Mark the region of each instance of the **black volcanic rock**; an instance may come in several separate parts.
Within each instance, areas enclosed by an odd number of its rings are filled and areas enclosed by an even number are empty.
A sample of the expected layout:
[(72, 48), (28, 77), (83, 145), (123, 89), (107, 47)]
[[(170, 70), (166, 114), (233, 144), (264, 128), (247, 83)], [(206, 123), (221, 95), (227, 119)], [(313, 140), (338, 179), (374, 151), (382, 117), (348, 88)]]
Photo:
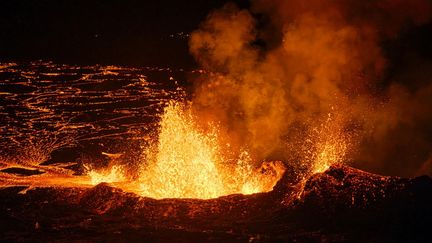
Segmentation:
[(348, 241), (365, 242), (430, 241), (429, 228), (432, 211), (432, 179), (428, 177), (409, 179), (379, 176), (344, 166), (337, 165), (322, 173), (313, 175), (307, 180), (296, 185), (280, 184), (271, 192), (252, 195), (231, 195), (209, 200), (189, 199), (165, 199), (159, 200), (143, 197), (114, 188), (107, 184), (100, 184), (93, 188), (38, 188), (22, 193), (23, 187), (12, 187), (0, 189), (0, 241), (14, 240), (48, 241), (52, 240), (69, 241), (73, 240), (88, 241), (155, 241), (159, 242), (174, 241), (179, 242), (214, 241), (308, 241), (317, 242), (328, 241), (333, 242)]
[(430, 205), (432, 205), (432, 179), (426, 176), (419, 177), (414, 179), (407, 179), (395, 177), (386, 177), (372, 174), (345, 166), (334, 166), (321, 174), (317, 174), (308, 179), (301, 194), (300, 198), (290, 210), (297, 211), (305, 217), (312, 220), (304, 220), (305, 226), (310, 229), (314, 228), (328, 232), (334, 232), (341, 233), (350, 240), (363, 241), (367, 242), (372, 241), (400, 241), (404, 242), (421, 241), (430, 241), (429, 228), (432, 211)]

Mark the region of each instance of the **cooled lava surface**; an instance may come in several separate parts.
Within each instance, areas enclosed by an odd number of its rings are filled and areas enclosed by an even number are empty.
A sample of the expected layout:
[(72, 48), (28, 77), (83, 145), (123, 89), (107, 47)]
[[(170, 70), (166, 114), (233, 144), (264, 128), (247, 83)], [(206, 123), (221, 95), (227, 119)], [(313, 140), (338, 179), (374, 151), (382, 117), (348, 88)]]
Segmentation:
[(63, 240), (96, 241), (154, 241), (159, 242), (174, 241), (178, 242), (201, 241), (295, 241), (366, 242), (427, 241), (430, 235), (429, 222), (432, 215), (432, 179), (428, 177), (420, 177), (413, 179), (379, 176), (341, 165), (335, 165), (323, 173), (314, 175), (305, 181), (292, 185), (282, 179), (271, 192), (248, 195), (231, 195), (209, 200), (193, 199), (163, 199), (159, 200), (143, 197), (112, 187), (108, 184), (102, 183), (92, 188), (63, 187), (59, 188), (36, 188), (26, 191), (24, 187), (9, 187), (0, 189), (0, 215), (1, 241), (13, 240), (36, 241)]

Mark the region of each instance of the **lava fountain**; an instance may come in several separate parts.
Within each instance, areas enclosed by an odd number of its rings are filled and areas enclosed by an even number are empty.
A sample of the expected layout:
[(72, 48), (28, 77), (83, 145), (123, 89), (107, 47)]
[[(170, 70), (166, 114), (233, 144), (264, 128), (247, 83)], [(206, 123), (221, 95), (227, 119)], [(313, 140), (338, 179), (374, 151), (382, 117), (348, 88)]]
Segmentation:
[(112, 166), (109, 170), (99, 171), (90, 170), (88, 174), (93, 184), (97, 184), (101, 182), (111, 182), (126, 190), (131, 190), (141, 195), (156, 198), (198, 198), (205, 199), (240, 193), (247, 194), (270, 191), (281, 177), (285, 170), (282, 162), (265, 162), (256, 169), (246, 149), (240, 152), (238, 158), (231, 158), (229, 151), (229, 145), (221, 146), (218, 137), (218, 127), (214, 124), (207, 124), (208, 129), (204, 129), (198, 124), (197, 119), (193, 114), (190, 104), (171, 101), (167, 105), (161, 118), (159, 132), (157, 140), (144, 150), (142, 161), (142, 168), (136, 181), (124, 183), (127, 176), (124, 171), (117, 165)]

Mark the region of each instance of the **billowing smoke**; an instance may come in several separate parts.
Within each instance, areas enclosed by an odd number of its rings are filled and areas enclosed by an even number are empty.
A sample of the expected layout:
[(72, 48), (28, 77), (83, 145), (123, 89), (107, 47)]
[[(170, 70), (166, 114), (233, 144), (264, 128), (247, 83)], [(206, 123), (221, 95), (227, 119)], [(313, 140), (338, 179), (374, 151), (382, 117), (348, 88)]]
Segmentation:
[[(432, 85), (430, 80), (408, 80), (415, 77), (405, 74), (404, 82), (388, 74), (390, 63), (382, 44), (396, 39), (401, 31), (429, 23), (432, 11), (432, 3), (426, 0), (386, 0), (366, 1), (344, 0), (327, 1), (317, 0), (308, 1), (298, 0), (255, 0), (248, 10), (237, 8), (233, 3), (211, 13), (198, 29), (190, 37), (190, 52), (208, 73), (196, 82), (193, 103), (196, 111), (203, 120), (220, 122), (223, 136), (234, 148), (247, 148), (256, 161), (276, 159), (292, 163), (304, 163), (313, 147), (308, 144), (338, 137), (351, 145), (349, 157), (356, 166), (381, 173), (407, 175), (432, 173), (432, 138), (430, 125), (432, 121)], [(414, 88), (406, 83), (422, 83)]]

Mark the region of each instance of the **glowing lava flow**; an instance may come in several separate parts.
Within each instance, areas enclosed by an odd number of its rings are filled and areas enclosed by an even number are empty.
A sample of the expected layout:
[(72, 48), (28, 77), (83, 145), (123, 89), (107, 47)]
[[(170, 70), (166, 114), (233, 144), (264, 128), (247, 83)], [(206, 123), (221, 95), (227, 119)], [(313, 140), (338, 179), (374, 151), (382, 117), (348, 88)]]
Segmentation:
[[(160, 124), (160, 129), (157, 142), (151, 147), (146, 150), (142, 171), (141, 171), (134, 190), (144, 196), (156, 198), (212, 198), (235, 193), (249, 194), (270, 191), (280, 178), (285, 169), (281, 162), (264, 163), (260, 168), (253, 168), (251, 160), (247, 152), (243, 151), (234, 164), (229, 164), (218, 143), (217, 128), (213, 125), (210, 132), (201, 131), (197, 124), (189, 106), (171, 101), (164, 111)], [(88, 174), (94, 184), (101, 182), (118, 182), (124, 178), (123, 172), (114, 165), (111, 170), (100, 173), (92, 171)]]

